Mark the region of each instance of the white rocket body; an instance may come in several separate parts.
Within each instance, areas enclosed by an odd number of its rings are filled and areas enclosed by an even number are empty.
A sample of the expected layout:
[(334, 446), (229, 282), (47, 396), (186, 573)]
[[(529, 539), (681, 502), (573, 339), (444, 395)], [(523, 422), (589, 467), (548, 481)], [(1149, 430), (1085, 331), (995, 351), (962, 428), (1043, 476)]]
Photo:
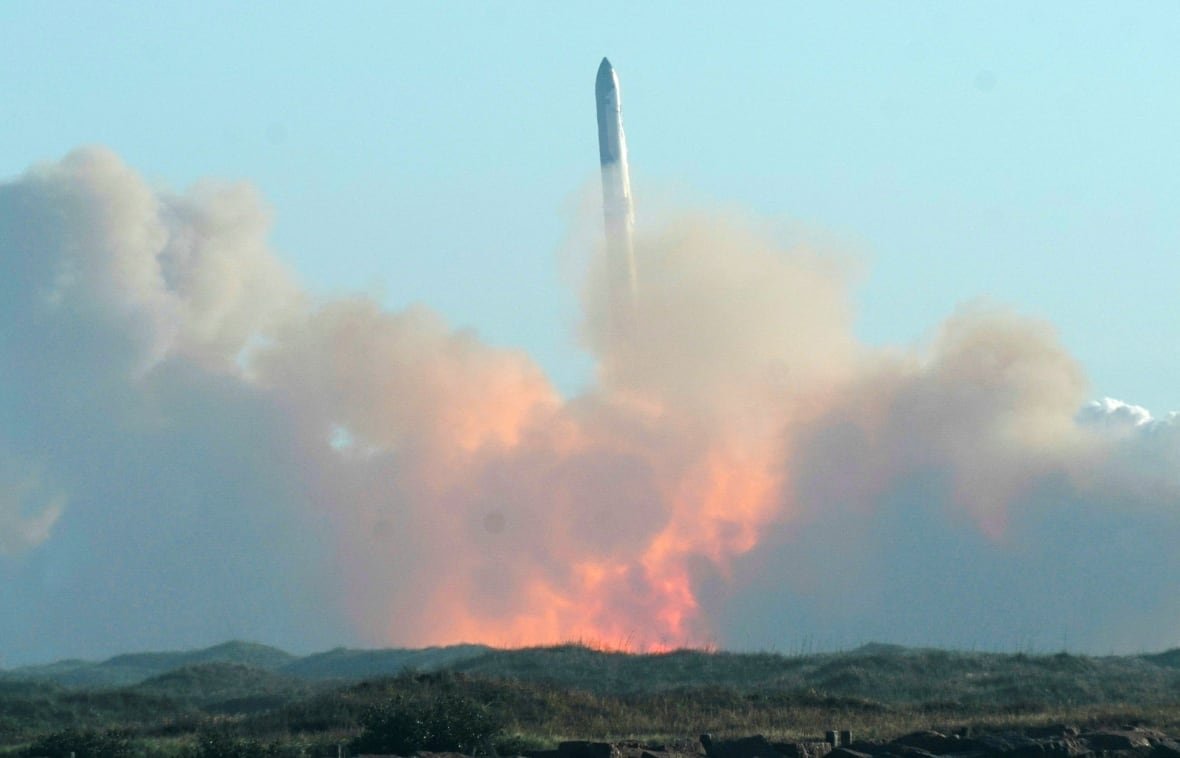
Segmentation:
[(626, 146), (622, 120), (620, 89), (617, 75), (608, 59), (604, 58), (599, 68), (596, 81), (597, 116), (602, 178), (603, 203), (611, 297), (616, 321), (629, 329), (633, 321), (637, 288), (632, 238), (634, 219)]

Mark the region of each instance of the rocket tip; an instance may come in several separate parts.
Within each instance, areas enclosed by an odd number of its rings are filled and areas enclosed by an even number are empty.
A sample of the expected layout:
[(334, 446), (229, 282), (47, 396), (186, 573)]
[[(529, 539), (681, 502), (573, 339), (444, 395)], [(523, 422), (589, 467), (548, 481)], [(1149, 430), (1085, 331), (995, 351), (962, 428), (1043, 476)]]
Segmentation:
[(615, 77), (614, 70), (608, 58), (604, 57), (598, 69), (596, 80), (596, 89), (600, 96), (609, 91), (615, 87)]

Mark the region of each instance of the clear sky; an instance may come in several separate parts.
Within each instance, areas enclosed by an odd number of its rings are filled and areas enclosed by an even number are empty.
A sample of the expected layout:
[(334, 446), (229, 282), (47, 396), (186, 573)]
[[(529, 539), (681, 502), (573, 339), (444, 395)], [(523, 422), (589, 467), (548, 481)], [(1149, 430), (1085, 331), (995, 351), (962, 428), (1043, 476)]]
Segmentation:
[(1094, 396), (1112, 395), (1162, 412), (1180, 407), (1180, 321), (1174, 299), (1180, 276), (1180, 51), (1180, 7), (1173, 3), (737, 3), (507, 3), (104, 3), (8, 2), (0, 6), (0, 175), (9, 178), (82, 144), (105, 144), (153, 181), (179, 190), (204, 177), (242, 179), (258, 186), (273, 210), (273, 244), (314, 292), (377, 292), (392, 308), (421, 300), (496, 344), (523, 347), (569, 392), (587, 382), (590, 364), (575, 345), (576, 301), (559, 249), (580, 198), (597, 187), (592, 79), (604, 54), (619, 70), (640, 219), (646, 195), (673, 193), (823, 230), (867, 261), (857, 294), (858, 332), (871, 343), (913, 344), (962, 302), (983, 296), (1052, 322), (1090, 377)]

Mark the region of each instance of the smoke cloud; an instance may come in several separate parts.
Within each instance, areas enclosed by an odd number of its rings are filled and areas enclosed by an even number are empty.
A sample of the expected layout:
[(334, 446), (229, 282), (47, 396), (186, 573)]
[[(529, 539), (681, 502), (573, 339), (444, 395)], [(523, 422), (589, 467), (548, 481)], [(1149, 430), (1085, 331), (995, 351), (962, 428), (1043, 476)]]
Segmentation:
[(1046, 325), (983, 302), (962, 307), (916, 349), (874, 349), (855, 340), (847, 275), (836, 254), (776, 239), (743, 220), (688, 213), (635, 240), (641, 286), (632, 330), (616, 329), (602, 256), (595, 255), (585, 280), (582, 339), (597, 361), (597, 381), (576, 397), (563, 397), (526, 353), (489, 346), (422, 305), (392, 313), (366, 297), (324, 300), (301, 288), (267, 245), (268, 213), (249, 186), (207, 183), (179, 195), (152, 187), (108, 150), (84, 149), (0, 186), (0, 636), (10, 661), (203, 644), (244, 636), (303, 650), (340, 644), (422, 645), (469, 641), (518, 646), (572, 640), (651, 648), (705, 643), (786, 650), (879, 641), (983, 647), (1157, 648), (1177, 644), (1180, 514), (1180, 420), (1109, 399), (1092, 403), (1083, 372)]

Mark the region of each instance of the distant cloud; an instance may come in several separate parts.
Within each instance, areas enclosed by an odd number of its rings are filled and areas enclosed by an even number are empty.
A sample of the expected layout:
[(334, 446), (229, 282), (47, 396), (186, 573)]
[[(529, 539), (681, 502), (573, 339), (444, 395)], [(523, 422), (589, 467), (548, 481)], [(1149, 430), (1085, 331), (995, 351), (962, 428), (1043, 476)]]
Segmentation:
[(52, 528), (61, 516), (66, 500), (63, 494), (50, 492), (42, 481), (37, 467), (0, 451), (0, 556), (18, 554), (39, 544), (49, 538)]
[(1078, 419), (1081, 423), (1103, 427), (1114, 430), (1129, 430), (1150, 425), (1153, 421), (1151, 413), (1145, 408), (1107, 397), (1100, 400), (1088, 402), (1078, 413)]

